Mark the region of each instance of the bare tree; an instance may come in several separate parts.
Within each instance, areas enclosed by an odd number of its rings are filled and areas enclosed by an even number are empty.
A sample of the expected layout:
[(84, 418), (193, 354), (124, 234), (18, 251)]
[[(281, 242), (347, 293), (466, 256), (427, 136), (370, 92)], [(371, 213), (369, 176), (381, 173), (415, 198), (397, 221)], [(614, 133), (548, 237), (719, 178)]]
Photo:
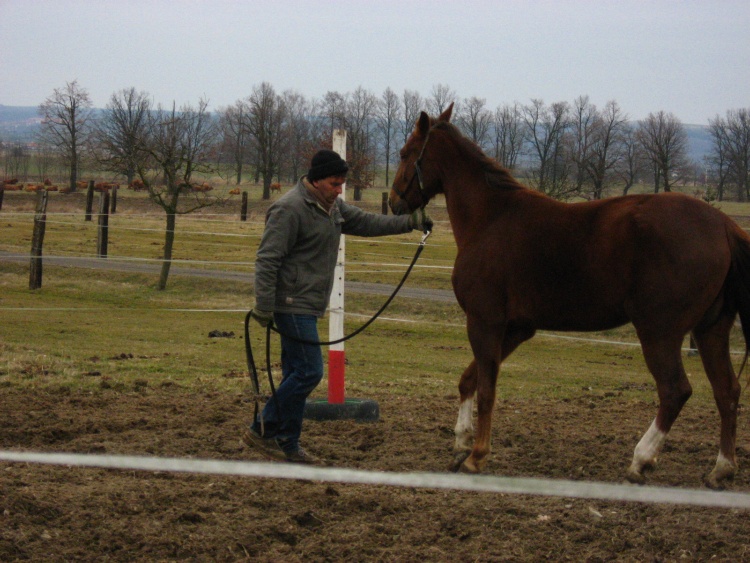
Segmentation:
[(718, 117), (709, 123), (714, 141), (714, 154), (716, 159), (721, 158), (724, 165), (725, 179), (736, 186), (738, 196), (742, 201), (750, 199), (750, 108), (744, 109), (728, 110), (724, 119)]
[(143, 157), (143, 153), (138, 150), (138, 140), (144, 137), (148, 115), (151, 110), (152, 104), (148, 95), (143, 92), (137, 92), (133, 87), (113, 93), (105, 109), (94, 130), (95, 148), (95, 156), (104, 169), (125, 177), (129, 186), (134, 181), (138, 166), (137, 159)]
[(600, 200), (604, 195), (604, 190), (608, 179), (624, 156), (623, 135), (627, 119), (615, 101), (609, 101), (603, 110), (595, 112), (588, 143), (588, 156), (585, 162), (585, 172), (592, 185), (591, 198)]
[(277, 94), (272, 86), (264, 81), (261, 85), (254, 87), (253, 92), (247, 99), (249, 111), (247, 125), (257, 155), (258, 171), (263, 180), (263, 199), (270, 199), (270, 186), (273, 181), (273, 177), (279, 173), (282, 156), (286, 143), (285, 129), (287, 117), (287, 111), (283, 98)]
[(177, 215), (187, 214), (215, 203), (194, 181), (194, 174), (201, 172), (209, 172), (212, 168), (212, 159), (217, 133), (216, 124), (207, 108), (208, 101), (201, 98), (197, 108), (187, 105), (177, 110), (174, 104), (171, 110), (166, 110), (159, 106), (156, 111), (149, 112), (145, 129), (137, 144), (138, 150), (146, 158), (137, 158), (138, 174), (148, 189), (149, 197), (165, 211), (166, 217), (165, 238), (158, 289), (165, 290), (171, 265)]
[(591, 147), (595, 125), (598, 115), (596, 106), (590, 103), (588, 96), (579, 96), (574, 102), (572, 107), (570, 123), (572, 146), (570, 152), (574, 171), (573, 173), (576, 193), (584, 194), (584, 184), (589, 177), (589, 172), (591, 168)]
[(380, 131), (383, 144), (383, 154), (385, 161), (385, 182), (386, 186), (390, 185), (390, 163), (394, 153), (394, 138), (397, 131), (398, 120), (401, 112), (401, 103), (397, 94), (388, 87), (382, 95), (378, 103), (376, 115), (378, 126)]
[(621, 142), (622, 152), (622, 156), (618, 164), (615, 169), (615, 173), (624, 184), (623, 191), (623, 195), (627, 195), (629, 191), (635, 183), (642, 175), (646, 169), (646, 157), (645, 152), (637, 137), (637, 130), (630, 122), (623, 125)]
[(454, 112), (457, 112), (460, 108), (458, 104), (458, 95), (447, 85), (446, 85), (440, 83), (433, 85), (430, 97), (426, 101), (428, 113), (432, 115), (439, 115), (446, 109), (451, 102), (455, 102)]
[(300, 93), (291, 90), (283, 92), (283, 97), (287, 112), (287, 129), (286, 133), (288, 150), (285, 160), (286, 167), (288, 168), (290, 180), (295, 181), (301, 177), (306, 169), (309, 162), (309, 156), (316, 148), (316, 137), (313, 116), (315, 111), (314, 104), (309, 101)]
[(530, 147), (535, 158), (535, 167), (530, 170), (530, 183), (537, 189), (546, 194), (559, 199), (565, 199), (571, 196), (575, 191), (575, 186), (570, 183), (570, 161), (566, 148), (566, 134), (569, 127), (569, 108), (566, 102), (559, 102), (546, 106), (542, 100), (534, 99), (530, 105), (522, 107), (522, 118), (524, 122), (525, 138)]
[(688, 141), (686, 132), (680, 120), (672, 114), (660, 110), (657, 114), (650, 113), (645, 120), (639, 122), (638, 137), (649, 159), (654, 175), (654, 192), (658, 193), (662, 183), (665, 192), (672, 191), (672, 186), (679, 178), (679, 174), (687, 166), (687, 149)]
[(6, 178), (16, 178), (22, 181), (28, 181), (30, 162), (30, 154), (28, 148), (25, 143), (17, 142), (5, 143), (3, 147), (3, 164)]
[(46, 142), (39, 142), (33, 154), (33, 159), (35, 166), (39, 173), (40, 177), (44, 179), (52, 177), (52, 171), (56, 158), (55, 152)]
[(327, 140), (325, 146), (329, 146), (332, 133), (335, 129), (345, 129), (345, 116), (348, 96), (339, 93), (334, 91), (328, 91), (325, 95), (320, 105), (320, 115), (325, 119), (326, 125), (323, 133)]
[(405, 144), (413, 130), (421, 111), (425, 111), (425, 103), (419, 93), (415, 91), (405, 90), (402, 97), (402, 102), (403, 114), (401, 122), (401, 130), (402, 144)]
[(715, 119), (709, 120), (709, 129), (712, 139), (712, 150), (707, 159), (707, 163), (711, 168), (717, 182), (717, 197), (719, 201), (723, 201), (724, 197), (725, 187), (729, 181), (730, 171), (730, 147), (728, 141), (728, 135), (726, 121), (717, 115)]
[(466, 100), (460, 105), (456, 120), (457, 125), (462, 131), (467, 136), (484, 150), (489, 139), (489, 131), (492, 120), (492, 113), (486, 109), (486, 99), (482, 98), (473, 97)]
[(241, 184), (247, 150), (247, 128), (246, 123), (248, 112), (245, 102), (238, 100), (235, 104), (224, 109), (220, 112), (219, 125), (219, 133), (221, 140), (221, 151), (222, 159), (230, 163), (229, 169), (234, 179), (236, 185)]
[(377, 97), (371, 92), (360, 86), (348, 97), (345, 113), (345, 127), (347, 131), (347, 159), (350, 169), (347, 184), (352, 186), (354, 190), (354, 201), (360, 201), (362, 197), (362, 190), (372, 185), (374, 174), (373, 169), (375, 144), (373, 137), (374, 121), (377, 104)]
[(41, 130), (42, 140), (55, 148), (58, 153), (67, 160), (69, 172), (69, 189), (75, 192), (80, 164), (84, 148), (89, 136), (93, 118), (92, 102), (87, 91), (79, 86), (77, 81), (67, 83), (64, 88), (55, 89), (52, 94), (39, 106), (38, 111), (42, 119)]
[(496, 108), (494, 119), (494, 149), (495, 159), (502, 165), (510, 170), (515, 169), (520, 154), (523, 146), (523, 133), (521, 115), (518, 104), (513, 104), (512, 106), (508, 105)]

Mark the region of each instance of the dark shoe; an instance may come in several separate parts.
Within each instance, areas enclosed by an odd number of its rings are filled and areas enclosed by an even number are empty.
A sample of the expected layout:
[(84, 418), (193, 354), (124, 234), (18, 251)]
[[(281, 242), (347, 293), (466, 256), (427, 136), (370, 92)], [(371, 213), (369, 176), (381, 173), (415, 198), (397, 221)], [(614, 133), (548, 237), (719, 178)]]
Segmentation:
[(308, 464), (314, 464), (318, 463), (318, 459), (307, 452), (301, 447), (297, 446), (299, 447), (295, 450), (290, 452), (285, 452), (286, 461), (293, 463)]
[(264, 438), (251, 429), (246, 429), (242, 435), (242, 441), (249, 447), (260, 450), (267, 458), (279, 461), (286, 461), (288, 457), (274, 438)]

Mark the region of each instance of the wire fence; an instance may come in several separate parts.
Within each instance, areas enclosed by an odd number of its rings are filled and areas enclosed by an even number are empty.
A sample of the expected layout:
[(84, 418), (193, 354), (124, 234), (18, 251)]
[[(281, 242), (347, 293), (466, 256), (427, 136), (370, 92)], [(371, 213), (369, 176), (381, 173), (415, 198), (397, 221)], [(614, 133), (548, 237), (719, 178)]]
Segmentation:
[[(226, 241), (205, 241), (206, 237), (237, 239), (259, 242), (263, 225), (262, 220), (250, 220), (243, 222), (228, 220), (226, 214), (202, 214), (198, 216), (187, 215), (180, 218), (193, 226), (200, 224), (219, 224), (232, 227), (240, 226), (258, 231), (250, 233), (228, 232), (224, 230), (200, 230), (182, 229), (175, 231), (185, 243), (190, 237), (199, 237), (202, 245), (217, 245), (226, 250), (229, 245)], [(165, 259), (111, 254), (104, 261), (94, 252), (87, 254), (72, 250), (59, 249), (53, 247), (53, 254), (46, 250), (43, 259), (51, 264), (65, 264), (82, 267), (93, 268), (106, 265), (110, 268), (119, 263), (149, 264), (158, 267)], [(346, 272), (350, 274), (401, 273), (409, 264), (410, 257), (406, 256), (399, 262), (393, 261), (393, 254), (357, 251), (354, 258), (347, 257)], [(243, 244), (248, 260), (207, 260), (187, 258), (171, 258), (170, 262), (184, 267), (197, 266), (210, 266), (239, 267), (240, 271), (216, 270), (217, 275), (232, 273), (234, 278), (246, 276), (249, 283), (254, 267), (253, 252), (254, 246)], [(156, 222), (163, 221), (161, 217), (146, 213), (118, 215), (124, 224), (110, 223), (109, 231), (118, 231), (165, 234), (167, 229), (156, 227), (132, 226), (133, 221), (146, 219)], [(81, 213), (56, 212), (48, 214), (45, 223), (53, 227), (63, 227), (96, 229), (96, 223), (84, 220)], [(362, 238), (352, 237), (347, 240), (347, 245), (356, 249), (358, 245), (370, 247), (394, 247), (417, 248), (418, 241), (395, 240), (389, 237), (375, 238)], [(449, 278), (453, 270), (452, 259), (423, 257), (414, 267), (415, 271), (429, 272)], [(608, 339), (574, 336), (539, 331), (538, 336), (603, 345), (639, 347), (640, 343)], [(30, 254), (20, 251), (22, 245), (10, 245), (6, 239), (0, 246), (0, 260), (18, 262), (29, 261)], [(399, 323), (428, 323), (435, 325), (434, 321), (414, 318), (392, 317), (380, 316), (380, 320)], [(20, 217), (32, 228), (31, 221), (35, 214), (31, 212), (12, 212), (2, 211), (3, 218)], [(169, 310), (175, 312), (238, 312), (244, 309), (217, 309), (183, 308)], [(345, 315), (350, 317), (367, 318), (368, 314), (346, 311)], [(80, 221), (57, 221), (56, 217), (78, 217)], [(436, 221), (437, 226), (450, 229), (447, 221)], [(43, 308), (27, 308), (31, 312), (42, 312), (50, 310)], [(435, 248), (448, 247), (430, 241), (429, 246)], [(447, 327), (463, 327), (463, 324), (443, 323)], [(0, 310), (18, 310), (18, 308), (0, 306)], [(428, 290), (420, 294), (425, 298), (430, 299)], [(17, 246), (19, 251), (7, 250), (9, 246)], [(445, 289), (437, 293), (445, 300)], [(735, 350), (732, 354), (743, 355), (744, 351)], [(385, 284), (384, 293), (393, 288)], [(206, 217), (223, 217), (220, 221)], [(378, 257), (389, 261), (375, 261)]]

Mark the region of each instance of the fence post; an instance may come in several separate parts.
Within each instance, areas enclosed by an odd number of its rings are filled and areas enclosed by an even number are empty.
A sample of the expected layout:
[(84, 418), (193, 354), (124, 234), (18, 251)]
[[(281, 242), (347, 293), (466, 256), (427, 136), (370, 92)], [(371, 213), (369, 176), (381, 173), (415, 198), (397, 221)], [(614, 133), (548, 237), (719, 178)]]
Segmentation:
[(98, 220), (97, 239), (97, 256), (101, 258), (107, 258), (108, 236), (108, 225), (109, 194), (107, 190), (103, 190), (100, 195)]
[[(307, 399), (304, 410), (304, 417), (316, 420), (330, 420), (353, 419), (359, 422), (370, 422), (377, 421), (379, 417), (379, 407), (376, 401), (359, 399), (346, 399), (345, 394), (345, 367), (346, 363), (344, 342), (330, 345), (328, 352), (328, 402)], [(342, 234), (339, 243), (337, 261), (334, 272), (333, 288), (329, 300), (329, 340), (344, 339), (345, 290), (345, 264), (346, 258), (345, 245), (346, 235)], [(346, 160), (346, 147), (347, 135), (345, 130), (338, 129), (333, 131), (332, 142), (332, 149), (339, 154), (342, 159)], [(342, 200), (346, 200), (346, 187), (345, 185), (340, 196)]]
[(32, 240), (29, 286), (29, 289), (34, 290), (42, 287), (42, 277), (43, 263), (42, 258), (43, 242), (46, 225), (46, 210), (48, 198), (48, 191), (45, 189), (38, 192)]
[(116, 212), (117, 200), (117, 196), (118, 186), (116, 185), (112, 187), (111, 203), (110, 210), (110, 214), (114, 215)]
[(4, 195), (4, 186), (0, 185), (0, 210), (2, 210), (2, 207)]
[(382, 214), (387, 216), (388, 212), (388, 192), (382, 192)]
[(94, 186), (94, 181), (90, 180), (88, 184), (86, 198), (85, 221), (91, 221), (92, 219), (93, 198)]
[(247, 217), (248, 199), (248, 195), (247, 191), (243, 191), (242, 193), (241, 210), (241, 221), (246, 221)]

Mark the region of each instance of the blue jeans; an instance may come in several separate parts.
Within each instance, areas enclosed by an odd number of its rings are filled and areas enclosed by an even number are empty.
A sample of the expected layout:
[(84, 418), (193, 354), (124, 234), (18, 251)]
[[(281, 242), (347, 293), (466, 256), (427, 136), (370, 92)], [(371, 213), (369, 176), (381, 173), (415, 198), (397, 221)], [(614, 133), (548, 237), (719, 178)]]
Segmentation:
[[(307, 398), (321, 381), (324, 372), (321, 349), (319, 345), (302, 344), (282, 335), (281, 344), (282, 379), (276, 390), (275, 401), (273, 395), (267, 402), (262, 413), (264, 424), (264, 437), (277, 439), (285, 452), (295, 451), (299, 446), (305, 403)], [(317, 317), (313, 315), (289, 314), (274, 313), (274, 322), (280, 332), (296, 338), (318, 342)], [(260, 420), (254, 422), (253, 428), (257, 433), (261, 433)]]

